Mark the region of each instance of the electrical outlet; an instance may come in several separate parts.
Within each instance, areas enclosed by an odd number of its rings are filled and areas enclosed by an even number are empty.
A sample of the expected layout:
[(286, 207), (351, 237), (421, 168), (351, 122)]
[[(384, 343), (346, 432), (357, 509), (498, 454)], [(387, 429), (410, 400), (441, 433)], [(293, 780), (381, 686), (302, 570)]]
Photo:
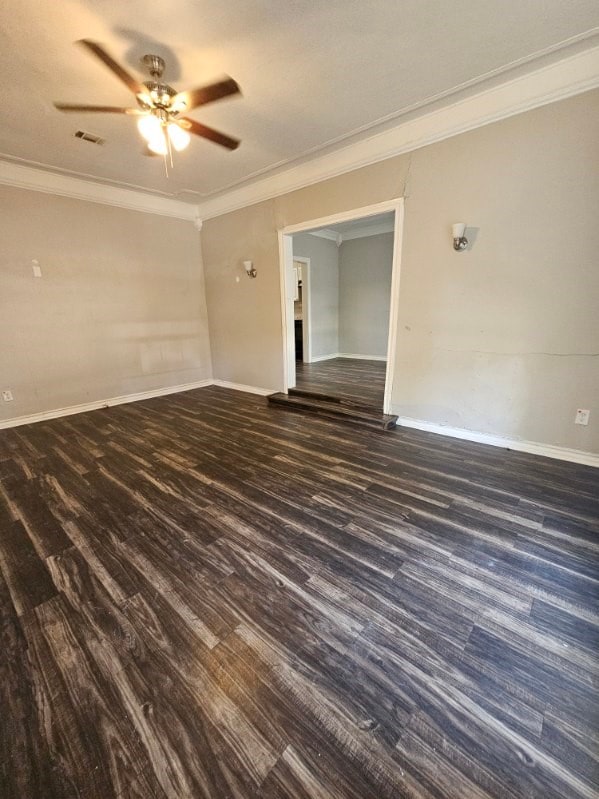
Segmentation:
[(2, 392), (2, 399), (6, 402), (12, 401), (13, 400), (13, 396), (11, 391), (9, 390), (5, 390), (3, 391)]
[(32, 262), (32, 268), (34, 277), (40, 278), (42, 277), (42, 273), (41, 268), (37, 259), (33, 259)]
[(575, 424), (582, 425), (588, 425), (589, 421), (590, 411), (586, 409), (577, 409), (576, 414), (575, 420)]

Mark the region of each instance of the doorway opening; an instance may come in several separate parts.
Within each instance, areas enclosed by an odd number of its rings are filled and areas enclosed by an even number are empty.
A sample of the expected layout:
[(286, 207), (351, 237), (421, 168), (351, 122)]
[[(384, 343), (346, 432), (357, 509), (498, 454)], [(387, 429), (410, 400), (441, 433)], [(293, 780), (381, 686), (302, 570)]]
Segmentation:
[(403, 201), (398, 199), (283, 228), (279, 233), (284, 355), (284, 391), (315, 397), (336, 397), (339, 401), (365, 405), (390, 415), (396, 343)]
[(311, 317), (310, 295), (311, 289), (310, 276), (311, 259), (294, 253), (293, 258), (295, 292), (294, 297), (294, 324), (296, 375), (300, 364), (312, 362), (311, 333), (310, 321)]

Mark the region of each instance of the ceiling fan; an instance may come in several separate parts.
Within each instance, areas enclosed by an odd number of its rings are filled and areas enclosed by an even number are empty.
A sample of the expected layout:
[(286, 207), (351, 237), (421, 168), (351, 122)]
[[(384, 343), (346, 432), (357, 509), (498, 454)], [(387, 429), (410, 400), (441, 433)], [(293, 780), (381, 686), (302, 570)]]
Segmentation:
[(172, 149), (183, 150), (190, 142), (190, 132), (232, 150), (239, 146), (239, 141), (182, 114), (198, 107), (241, 92), (238, 84), (230, 77), (212, 84), (187, 91), (179, 92), (160, 80), (166, 64), (160, 56), (147, 54), (142, 59), (152, 79), (141, 82), (131, 75), (107, 53), (101, 45), (85, 38), (78, 42), (103, 62), (135, 95), (138, 107), (132, 108), (70, 104), (55, 102), (55, 108), (65, 112), (81, 112), (126, 114), (138, 117), (138, 129), (152, 152), (166, 156)]

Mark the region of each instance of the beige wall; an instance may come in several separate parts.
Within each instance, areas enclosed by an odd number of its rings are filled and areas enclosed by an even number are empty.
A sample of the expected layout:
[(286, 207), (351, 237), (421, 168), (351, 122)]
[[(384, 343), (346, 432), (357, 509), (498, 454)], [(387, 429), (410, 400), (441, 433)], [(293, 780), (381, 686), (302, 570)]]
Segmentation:
[[(277, 228), (397, 197), (406, 197), (395, 383), (392, 392), (394, 411), (416, 419), (599, 453), (599, 224), (599, 92), (595, 91), (523, 114), (405, 155), (394, 158), (206, 222), (202, 232), (215, 376), (277, 390), (283, 386), (282, 339)], [(239, 258), (254, 258), (259, 278), (237, 291), (227, 278)], [(456, 254), (451, 247), (450, 225), (458, 220), (469, 223), (472, 250)], [(572, 424), (576, 407), (591, 408), (591, 423), (587, 428)], [(244, 317), (245, 293), (252, 291), (253, 318)]]
[[(189, 222), (13, 188), (0, 186), (0, 388), (13, 390), (14, 402), (0, 402), (0, 420), (123, 395), (192, 382), (211, 377), (210, 348), (198, 233)], [(43, 278), (33, 278), (31, 259), (39, 260)]]
[[(280, 284), (278, 278), (278, 242), (271, 203), (263, 203), (211, 221), (209, 235), (202, 239), (203, 262), (210, 265), (209, 273), (205, 265), (206, 292), (214, 377), (246, 385), (273, 389), (282, 383), (282, 329)], [(248, 278), (244, 271), (242, 261), (252, 259), (258, 273), (255, 279)]]
[(308, 301), (311, 348), (312, 359), (324, 356), (336, 356), (339, 351), (339, 254), (336, 242), (307, 234), (293, 235), (293, 256), (310, 258), (309, 295)]
[(343, 241), (339, 249), (339, 352), (346, 354), (354, 354), (366, 356), (383, 357), (387, 355), (393, 250), (393, 232)]

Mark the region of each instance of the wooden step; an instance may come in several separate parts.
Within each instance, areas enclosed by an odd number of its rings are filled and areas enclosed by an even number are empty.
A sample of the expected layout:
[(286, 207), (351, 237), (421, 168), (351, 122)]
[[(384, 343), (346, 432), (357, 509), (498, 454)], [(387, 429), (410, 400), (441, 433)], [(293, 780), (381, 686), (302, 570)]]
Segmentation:
[(333, 404), (355, 409), (369, 413), (381, 414), (382, 410), (380, 406), (365, 403), (347, 396), (337, 395), (332, 395), (320, 392), (303, 389), (293, 388), (288, 390), (289, 396), (306, 398), (314, 400), (318, 400)]
[(381, 410), (357, 404), (347, 400), (319, 394), (310, 394), (306, 392), (290, 394), (276, 393), (268, 396), (269, 404), (290, 410), (328, 418), (378, 430), (387, 430), (395, 427), (398, 416), (382, 414)]

